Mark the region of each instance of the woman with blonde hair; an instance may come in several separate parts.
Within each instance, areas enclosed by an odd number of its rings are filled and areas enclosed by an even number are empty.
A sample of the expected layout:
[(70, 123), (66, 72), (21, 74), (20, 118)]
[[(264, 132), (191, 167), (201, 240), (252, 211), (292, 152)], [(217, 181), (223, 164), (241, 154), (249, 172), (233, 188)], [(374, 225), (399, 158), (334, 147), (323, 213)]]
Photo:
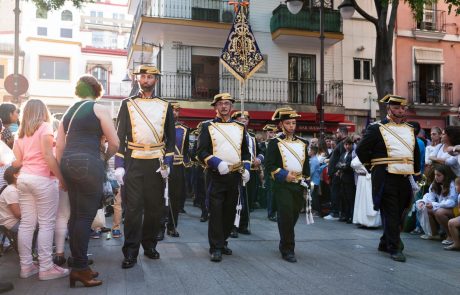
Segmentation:
[[(18, 167), (22, 166), (17, 182), (17, 186), (20, 192), (19, 197), (19, 204), (22, 216), (18, 234), (18, 247), (20, 259), (20, 278), (27, 278), (39, 272), (39, 280), (48, 280), (67, 276), (69, 271), (54, 264), (52, 258), (52, 247), (58, 201), (58, 181), (65, 190), (65, 183), (53, 152), (53, 130), (50, 121), (51, 117), (46, 106), (41, 100), (33, 99), (27, 101), (22, 112), (18, 139), (14, 144), (13, 149), (16, 159), (12, 166)], [(38, 223), (38, 230), (37, 242), (39, 267), (34, 264), (32, 258), (32, 239)]]
[[(70, 216), (68, 228), (70, 238), (69, 243), (72, 256), (70, 258), (72, 269), (69, 279), (70, 287), (74, 287), (77, 281), (83, 283), (85, 287), (91, 287), (101, 285), (103, 281), (95, 279), (99, 274), (91, 270), (88, 265), (87, 252), (92, 221), (101, 205), (103, 194), (103, 184), (105, 177), (104, 159), (109, 159), (118, 150), (119, 140), (108, 108), (95, 102), (102, 94), (103, 88), (97, 79), (89, 75), (84, 75), (78, 80), (75, 91), (76, 96), (81, 99), (68, 109), (64, 115), (59, 126), (56, 150), (56, 154), (60, 164), (61, 170), (68, 186), (68, 192), (70, 204)], [(101, 152), (101, 140), (105, 136), (109, 146)]]

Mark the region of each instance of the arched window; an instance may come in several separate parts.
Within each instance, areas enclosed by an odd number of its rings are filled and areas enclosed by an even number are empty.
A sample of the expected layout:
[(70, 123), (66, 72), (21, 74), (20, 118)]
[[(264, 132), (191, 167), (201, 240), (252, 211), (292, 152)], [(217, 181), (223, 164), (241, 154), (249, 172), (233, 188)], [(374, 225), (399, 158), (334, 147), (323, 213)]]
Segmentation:
[(71, 11), (67, 10), (64, 10), (61, 14), (61, 20), (64, 21), (71, 21), (73, 20), (73, 16)]
[(97, 78), (102, 85), (105, 93), (108, 94), (109, 94), (109, 90), (107, 86), (108, 84), (108, 70), (100, 66), (96, 66), (91, 70), (91, 74), (96, 78)]

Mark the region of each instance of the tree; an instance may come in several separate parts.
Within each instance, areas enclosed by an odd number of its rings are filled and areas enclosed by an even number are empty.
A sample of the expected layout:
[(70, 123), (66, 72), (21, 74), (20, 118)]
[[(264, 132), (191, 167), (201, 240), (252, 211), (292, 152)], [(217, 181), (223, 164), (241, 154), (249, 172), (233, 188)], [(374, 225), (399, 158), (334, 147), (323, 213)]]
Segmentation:
[[(374, 4), (376, 9), (377, 17), (372, 16), (358, 5), (355, 0), (350, 0), (352, 5), (359, 14), (374, 25), (376, 33), (375, 63), (373, 69), (378, 98), (381, 99), (386, 95), (392, 93), (394, 88), (392, 51), (393, 47), (393, 41), (396, 17), (399, 4), (398, 0), (393, 1), (387, 0), (374, 0)], [(423, 14), (424, 4), (438, 2), (435, 0), (405, 0), (412, 10), (414, 18), (421, 21)], [(444, 0), (448, 7), (448, 13), (454, 10), (456, 15), (460, 14), (460, 0)], [(380, 116), (382, 120), (386, 115), (386, 109), (384, 104), (379, 103)]]
[[(38, 8), (50, 11), (51, 10), (55, 10), (60, 8), (65, 4), (66, 0), (32, 0)], [(72, 2), (73, 6), (79, 8), (85, 3), (90, 3), (95, 1), (92, 0), (68, 0)]]

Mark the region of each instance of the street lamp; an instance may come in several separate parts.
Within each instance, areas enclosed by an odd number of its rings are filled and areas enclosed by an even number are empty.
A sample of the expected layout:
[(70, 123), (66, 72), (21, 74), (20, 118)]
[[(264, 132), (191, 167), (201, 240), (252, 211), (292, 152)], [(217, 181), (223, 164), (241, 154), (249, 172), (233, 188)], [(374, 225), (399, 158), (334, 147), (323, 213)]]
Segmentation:
[(344, 0), (338, 7), (339, 10), (343, 19), (351, 19), (355, 11), (354, 5), (351, 0)]
[[(319, 115), (319, 119), (320, 127), (319, 125), (320, 133), (320, 140), (324, 139), (325, 126), (324, 117), (324, 37), (325, 39), (324, 32), (324, 0), (320, 0), (320, 37), (319, 35), (320, 43), (320, 91), (317, 98), (317, 108)], [(297, 14), (301, 9), (303, 7), (304, 1), (296, 0), (285, 0), (289, 11), (293, 14)]]

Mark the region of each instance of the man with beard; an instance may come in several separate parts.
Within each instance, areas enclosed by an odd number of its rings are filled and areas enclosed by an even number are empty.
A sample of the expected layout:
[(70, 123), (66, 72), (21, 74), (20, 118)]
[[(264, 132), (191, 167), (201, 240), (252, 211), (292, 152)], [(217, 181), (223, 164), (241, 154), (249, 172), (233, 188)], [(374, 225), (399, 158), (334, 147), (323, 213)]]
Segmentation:
[(207, 182), (209, 195), (209, 213), (208, 236), (210, 247), (211, 261), (219, 263), (222, 259), (222, 254), (231, 255), (232, 251), (227, 246), (227, 240), (233, 227), (239, 195), (239, 188), (242, 181), (244, 185), (250, 178), (250, 155), (245, 137), (245, 131), (243, 125), (231, 119), (231, 112), (233, 108), (234, 99), (227, 93), (223, 93), (215, 96), (211, 104), (216, 112), (216, 117), (212, 120), (206, 121), (202, 123), (201, 129), (198, 140), (197, 155), (198, 159), (206, 164), (209, 178)]
[[(361, 163), (369, 164), (371, 168), (374, 210), (380, 210), (384, 231), (378, 249), (379, 251), (388, 252), (393, 260), (405, 263), (406, 259), (402, 252), (404, 246), (400, 238), (400, 230), (408, 208), (412, 202), (412, 187), (415, 181), (411, 181), (412, 175), (420, 175), (420, 154), (413, 126), (405, 123), (406, 116), (407, 102), (405, 98), (393, 95), (387, 95), (380, 102), (387, 104), (387, 117), (381, 121), (373, 124), (368, 127), (365, 135), (359, 143), (356, 149), (356, 154)], [(363, 165), (357, 169), (365, 169)]]
[(123, 194), (125, 207), (125, 217), (124, 228), (125, 238), (123, 249), (124, 259), (122, 263), (122, 268), (132, 268), (136, 263), (140, 245), (142, 244), (145, 256), (151, 259), (159, 259), (160, 255), (156, 249), (156, 237), (160, 229), (160, 221), (165, 203), (164, 196), (165, 180), (168, 176), (172, 165), (175, 146), (175, 131), (173, 111), (169, 103), (159, 98), (154, 96), (154, 90), (160, 70), (153, 66), (141, 65), (134, 74), (136, 74), (140, 89), (138, 94), (123, 100), (117, 118), (118, 126), (117, 131), (120, 141), (120, 145), (115, 162), (116, 169), (115, 174), (118, 182), (123, 185), (124, 190)]
[(299, 216), (299, 213), (304, 203), (304, 186), (310, 174), (308, 154), (308, 144), (304, 139), (300, 138), (295, 135), (296, 121), (300, 116), (296, 111), (289, 107), (277, 109), (273, 115), (272, 120), (277, 122), (283, 133), (269, 142), (265, 160), (266, 168), (265, 166), (266, 174), (271, 175), (273, 182), (273, 193), (276, 203), (278, 215), (277, 221), (280, 237), (279, 250), (284, 260), (293, 263), (297, 261), (294, 253), (295, 243), (295, 237), (294, 228)]

